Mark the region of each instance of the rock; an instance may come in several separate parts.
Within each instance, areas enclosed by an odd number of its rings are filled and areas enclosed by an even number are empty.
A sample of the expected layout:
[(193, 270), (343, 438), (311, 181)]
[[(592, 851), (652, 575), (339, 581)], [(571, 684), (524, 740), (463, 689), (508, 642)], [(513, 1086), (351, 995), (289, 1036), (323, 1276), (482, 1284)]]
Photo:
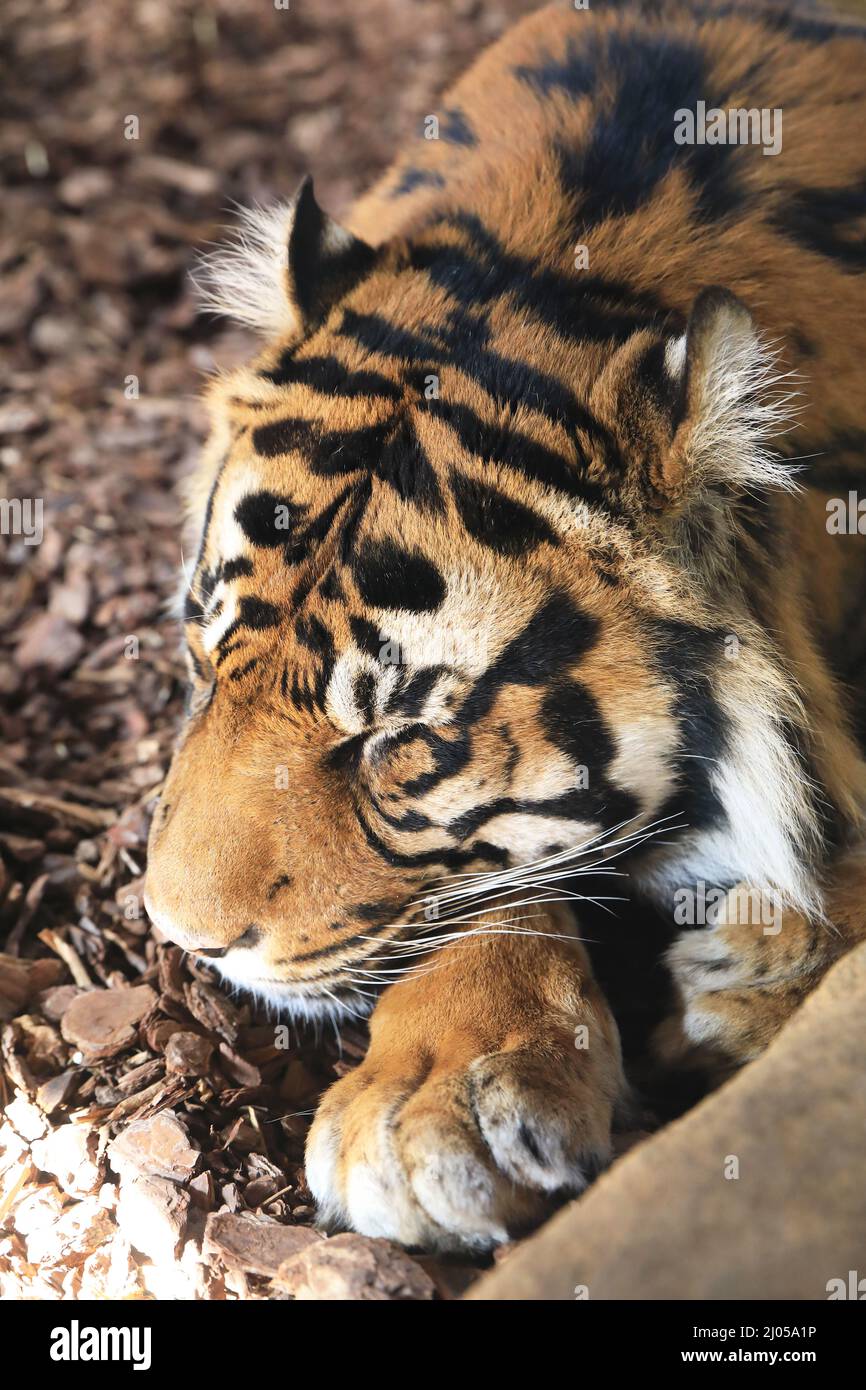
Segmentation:
[(282, 1263), (274, 1279), (275, 1285), (298, 1300), (337, 1301), (429, 1301), (434, 1297), (435, 1287), (426, 1271), (400, 1247), (391, 1241), (369, 1238), (347, 1233), (313, 1244)]
[(177, 1116), (168, 1111), (163, 1111), (147, 1118), (132, 1122), (108, 1147), (108, 1156), (111, 1167), (122, 1177), (143, 1175), (163, 1178), (175, 1183), (183, 1183), (195, 1175), (201, 1161), (201, 1153), (191, 1140), (185, 1126)]
[(863, 1233), (866, 1228), (866, 1130), (863, 1119), (866, 1108), (866, 943), (840, 960), (762, 1055), (686, 1115), (631, 1150), (585, 1194), (475, 1285), (468, 1298), (487, 1300), (573, 1300), (576, 1286), (586, 1287), (590, 1299), (826, 1300), (832, 1279), (847, 1279), (848, 1270), (863, 1270)]
[(182, 1030), (172, 1033), (168, 1038), (165, 1049), (165, 1064), (167, 1071), (183, 1076), (201, 1077), (207, 1074), (214, 1049), (210, 1040), (198, 1034)]
[(136, 1025), (156, 1003), (156, 995), (149, 986), (143, 985), (126, 989), (88, 990), (73, 1000), (62, 1016), (60, 1028), (65, 1039), (80, 1048), (88, 1060), (110, 1057), (136, 1041)]
[(51, 1131), (44, 1140), (35, 1141), (32, 1146), (33, 1163), (42, 1171), (52, 1174), (63, 1189), (72, 1195), (81, 1196), (91, 1194), (99, 1188), (101, 1181), (101, 1166), (98, 1160), (98, 1141), (96, 1133), (83, 1125), (65, 1124)]
[(123, 1177), (116, 1213), (117, 1223), (130, 1245), (157, 1264), (173, 1261), (180, 1251), (186, 1236), (191, 1201), (189, 1193), (163, 1177)]
[(292, 1227), (279, 1224), (262, 1215), (218, 1213), (208, 1216), (203, 1248), (206, 1253), (217, 1257), (226, 1268), (259, 1275), (275, 1276), (281, 1265), (313, 1245), (322, 1244), (324, 1239), (320, 1234), (308, 1227)]

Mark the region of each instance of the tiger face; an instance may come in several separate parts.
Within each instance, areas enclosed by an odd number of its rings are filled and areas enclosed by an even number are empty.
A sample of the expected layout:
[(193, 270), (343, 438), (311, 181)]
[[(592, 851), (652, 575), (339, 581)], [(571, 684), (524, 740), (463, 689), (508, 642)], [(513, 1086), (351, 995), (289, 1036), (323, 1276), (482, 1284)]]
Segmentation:
[[(210, 393), (212, 432), (197, 479), (192, 511), (200, 548), (184, 604), (190, 679), (188, 716), (152, 828), (147, 885), (148, 911), (166, 936), (211, 959), (225, 978), (301, 1015), (364, 1010), (387, 975), (387, 944), (428, 932), (442, 880), (533, 861), (688, 811), (693, 831), (709, 816), (688, 692), (698, 683), (706, 702), (699, 736), (713, 738), (712, 669), (722, 663), (726, 624), (708, 607), (694, 563), (693, 534), (711, 535), (724, 506), (714, 477), (768, 471), (752, 385), (766, 367), (748, 311), (722, 290), (701, 295), (685, 328), (667, 317), (619, 321), (604, 338), (521, 303), (510, 282), (460, 283), (461, 268), (479, 252), (473, 228), (454, 222), (376, 251), (329, 222), (305, 182), (294, 204), (251, 223), (254, 251), (232, 251), (213, 272), (268, 333), (269, 346), (251, 366), (220, 379)], [(553, 306), (561, 289), (551, 273), (541, 288)]]

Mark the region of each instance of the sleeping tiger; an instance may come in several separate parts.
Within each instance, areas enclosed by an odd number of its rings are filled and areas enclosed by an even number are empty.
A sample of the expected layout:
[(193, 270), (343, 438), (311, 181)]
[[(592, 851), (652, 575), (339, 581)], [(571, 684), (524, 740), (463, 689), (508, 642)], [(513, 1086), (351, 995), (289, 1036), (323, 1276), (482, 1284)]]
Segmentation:
[(261, 354), (210, 386), (211, 433), (190, 491), (190, 527), (199, 551), (184, 600), (190, 683), (188, 715), (152, 827), (147, 884), (148, 911), (161, 932), (270, 1005), (306, 1019), (371, 1013), (367, 1058), (324, 1096), (308, 1138), (307, 1175), (325, 1223), (441, 1251), (483, 1251), (529, 1227), (610, 1161), (612, 1124), (630, 1105), (617, 1026), (581, 941), (580, 874), (616, 874), (632, 898), (681, 925), (667, 958), (677, 1003), (654, 1042), (670, 1065), (696, 1055), (726, 1071), (757, 1055), (836, 957), (866, 932), (862, 683), (866, 662), (864, 534), (856, 483), (866, 444), (866, 160), (865, 29), (811, 10), (705, 3), (611, 4), (555, 5), (526, 18), (480, 58), (342, 227), (320, 209), (308, 178), (289, 204), (247, 213), (239, 237), (206, 266), (209, 303), (262, 333)]

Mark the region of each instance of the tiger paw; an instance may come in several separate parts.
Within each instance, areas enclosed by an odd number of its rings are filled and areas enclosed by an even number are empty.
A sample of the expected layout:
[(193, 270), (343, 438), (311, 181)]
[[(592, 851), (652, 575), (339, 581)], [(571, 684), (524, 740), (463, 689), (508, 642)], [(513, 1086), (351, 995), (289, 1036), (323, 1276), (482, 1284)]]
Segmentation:
[(609, 1159), (612, 1116), (621, 1081), (618, 1050), (608, 1057), (579, 1051), (568, 1036), (529, 1038), (508, 1049), (456, 1060), (443, 1051), (408, 1048), (403, 1055), (372, 1056), (326, 1094), (311, 1130), (307, 1147), (307, 1176), (324, 1224), (442, 1252), (479, 1252), (506, 1241), (539, 1223), (563, 1196), (578, 1193)]

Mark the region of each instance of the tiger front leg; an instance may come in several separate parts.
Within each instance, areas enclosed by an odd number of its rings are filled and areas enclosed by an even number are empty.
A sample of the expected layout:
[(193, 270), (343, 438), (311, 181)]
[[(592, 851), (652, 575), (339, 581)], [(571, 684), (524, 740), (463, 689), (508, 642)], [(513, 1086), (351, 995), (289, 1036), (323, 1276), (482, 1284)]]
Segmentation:
[(839, 856), (825, 874), (823, 916), (777, 906), (772, 892), (742, 884), (731, 890), (717, 924), (686, 931), (673, 943), (667, 958), (673, 977), (678, 1007), (656, 1032), (656, 1052), (664, 1063), (698, 1064), (719, 1078), (760, 1054), (837, 958), (866, 936), (866, 845), (860, 843)]
[(307, 1144), (307, 1177), (325, 1223), (438, 1251), (480, 1251), (505, 1241), (543, 1219), (559, 1195), (579, 1192), (610, 1157), (612, 1114), (625, 1089), (617, 1027), (594, 979), (569, 914), (559, 908), (515, 922), (515, 915), (493, 912), (483, 922), (489, 933), (466, 936), (437, 951), (420, 969), (387, 989), (371, 1018), (371, 1044), (364, 1063), (325, 1094)]

